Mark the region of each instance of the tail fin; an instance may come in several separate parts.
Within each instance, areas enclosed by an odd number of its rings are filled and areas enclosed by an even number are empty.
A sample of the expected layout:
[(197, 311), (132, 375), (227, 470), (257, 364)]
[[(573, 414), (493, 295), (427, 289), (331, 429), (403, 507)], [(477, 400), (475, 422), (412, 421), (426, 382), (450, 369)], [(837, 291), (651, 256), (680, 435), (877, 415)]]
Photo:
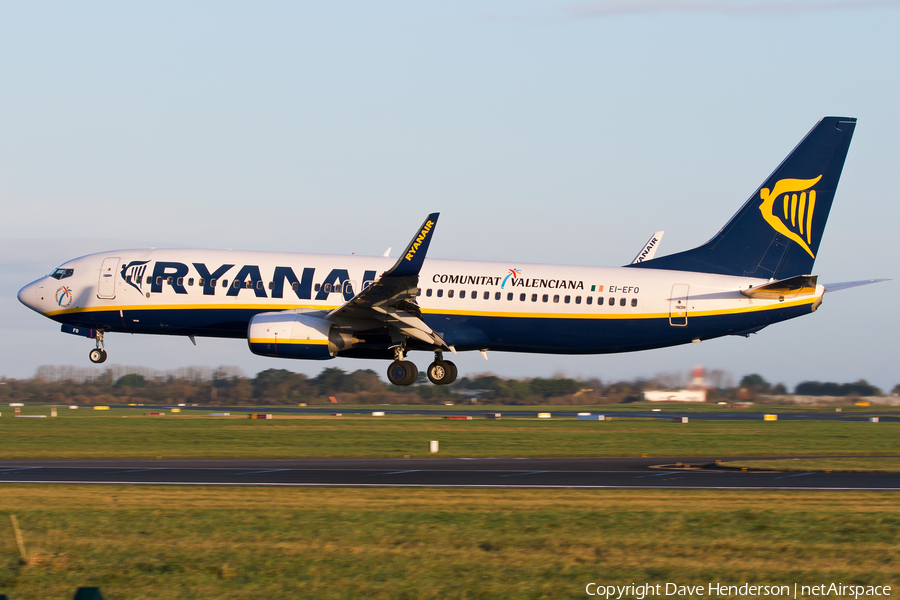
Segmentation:
[(635, 268), (649, 268), (780, 279), (811, 273), (856, 123), (856, 118), (824, 117), (803, 139), (723, 228), (707, 243), (694, 249), (630, 265)]

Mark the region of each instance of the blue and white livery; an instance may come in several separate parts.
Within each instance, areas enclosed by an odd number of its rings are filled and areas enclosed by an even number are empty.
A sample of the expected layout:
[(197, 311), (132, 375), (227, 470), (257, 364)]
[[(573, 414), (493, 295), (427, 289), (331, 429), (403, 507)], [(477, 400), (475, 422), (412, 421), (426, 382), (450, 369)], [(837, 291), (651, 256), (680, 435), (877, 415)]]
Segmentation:
[(722, 229), (706, 244), (685, 252), (654, 258), (662, 232), (657, 232), (630, 265), (608, 268), (425, 259), (439, 213), (429, 214), (399, 258), (178, 249), (113, 251), (74, 259), (22, 289), (17, 296), (28, 307), (62, 324), (62, 331), (96, 339), (90, 358), (95, 364), (105, 361), (104, 337), (108, 332), (246, 338), (252, 352), (265, 356), (296, 359), (379, 358), (391, 360), (387, 378), (394, 384), (409, 385), (417, 379), (418, 368), (405, 357), (413, 349), (435, 353), (426, 373), (435, 385), (454, 382), (458, 370), (443, 354), (470, 350), (572, 354), (595, 354), (634, 351), (695, 342), (727, 335), (748, 335), (772, 324), (816, 311), (826, 291), (878, 281), (854, 282), (833, 287), (820, 285), (812, 269), (856, 122), (854, 118), (826, 117), (817, 124)]

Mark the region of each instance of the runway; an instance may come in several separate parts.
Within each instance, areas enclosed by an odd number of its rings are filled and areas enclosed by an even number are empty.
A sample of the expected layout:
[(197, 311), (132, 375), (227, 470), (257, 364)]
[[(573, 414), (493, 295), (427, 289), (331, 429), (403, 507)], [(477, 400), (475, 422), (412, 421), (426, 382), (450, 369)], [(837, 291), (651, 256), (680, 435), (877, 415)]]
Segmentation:
[[(312, 415), (340, 413), (344, 415), (371, 415), (373, 411), (383, 412), (387, 415), (428, 416), (434, 417), (455, 416), (471, 416), (475, 418), (484, 418), (489, 414), (497, 414), (497, 410), (458, 408), (451, 409), (415, 408), (394, 409), (384, 406), (373, 406), (369, 408), (335, 406), (325, 407), (290, 407), (204, 406), (200, 407), (146, 404), (139, 407), (144, 410), (170, 410), (177, 407), (184, 411), (221, 411), (235, 413), (262, 412), (269, 413), (301, 415), (305, 414)], [(605, 414), (612, 418), (638, 418), (670, 420), (675, 417), (687, 417), (691, 420), (708, 421), (762, 421), (766, 411), (760, 412), (735, 412), (665, 408), (656, 412), (647, 409), (630, 411), (593, 409), (593, 414)], [(778, 413), (778, 420), (799, 421), (825, 421), (866, 422), (872, 417), (879, 417), (880, 422), (900, 422), (900, 416), (886, 413), (894, 407), (883, 407), (886, 411), (879, 411), (879, 407), (869, 407), (866, 413), (850, 413), (802, 411), (786, 412), (783, 408), (767, 411)], [(548, 408), (539, 410), (500, 409), (500, 414), (508, 418), (537, 418), (540, 412), (550, 412), (554, 417), (567, 418), (577, 418), (578, 410)], [(111, 405), (112, 408), (132, 409), (137, 407), (130, 405)]]
[(786, 490), (863, 490), (900, 491), (900, 473), (829, 473), (745, 472), (715, 467), (715, 460), (738, 460), (742, 457), (663, 457), (659, 458), (540, 458), (464, 459), (258, 459), (234, 460), (0, 460), (0, 483), (247, 486), (484, 488), (655, 489)]

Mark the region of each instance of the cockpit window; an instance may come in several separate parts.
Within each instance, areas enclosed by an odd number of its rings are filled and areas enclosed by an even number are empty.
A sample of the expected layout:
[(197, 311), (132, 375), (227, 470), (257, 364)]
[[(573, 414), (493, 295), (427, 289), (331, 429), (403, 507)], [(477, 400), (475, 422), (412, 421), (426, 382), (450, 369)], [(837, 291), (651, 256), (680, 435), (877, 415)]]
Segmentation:
[(50, 277), (59, 280), (67, 278), (72, 276), (74, 272), (74, 269), (57, 268), (54, 272), (50, 274)]

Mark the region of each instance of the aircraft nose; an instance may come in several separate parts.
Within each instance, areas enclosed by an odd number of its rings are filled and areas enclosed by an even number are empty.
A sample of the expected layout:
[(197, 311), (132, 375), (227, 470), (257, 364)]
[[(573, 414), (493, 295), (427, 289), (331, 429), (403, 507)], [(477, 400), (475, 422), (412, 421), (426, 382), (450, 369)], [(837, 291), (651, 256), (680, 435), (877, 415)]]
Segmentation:
[(39, 309), (37, 299), (37, 292), (38, 282), (36, 281), (23, 287), (18, 293), (17, 297), (20, 302), (29, 308), (37, 312), (41, 312)]

